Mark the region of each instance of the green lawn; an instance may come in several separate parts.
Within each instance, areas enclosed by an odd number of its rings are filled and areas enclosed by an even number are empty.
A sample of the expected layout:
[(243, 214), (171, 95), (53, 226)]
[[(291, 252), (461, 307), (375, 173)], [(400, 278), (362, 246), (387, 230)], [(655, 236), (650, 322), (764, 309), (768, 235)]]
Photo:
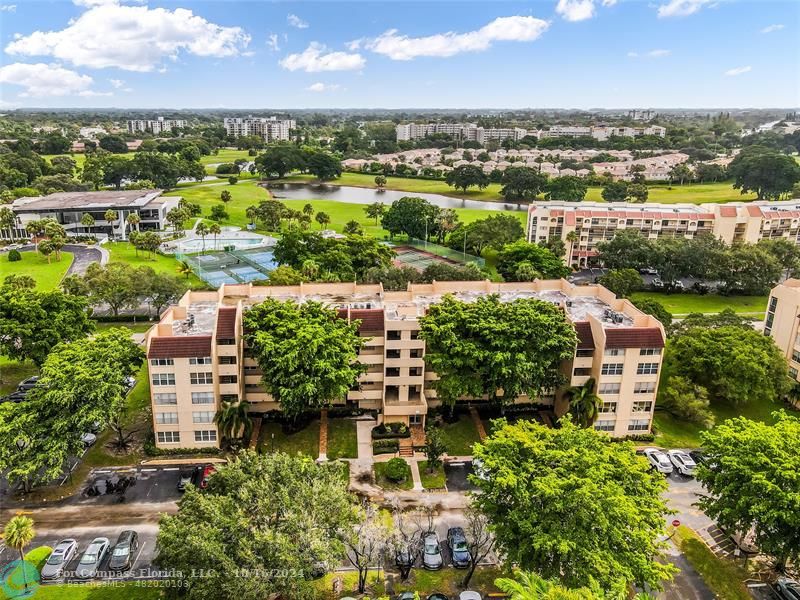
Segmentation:
[(37, 374), (38, 370), (32, 362), (19, 362), (10, 360), (4, 356), (0, 356), (0, 396), (6, 395), (16, 390), (19, 382), (33, 375)]
[(439, 465), (439, 467), (432, 472), (429, 472), (428, 465), (428, 461), (420, 461), (418, 464), (422, 484), (425, 489), (437, 489), (445, 487), (446, 479), (443, 465)]
[(309, 456), (315, 459), (319, 456), (319, 431), (320, 425), (318, 420), (314, 420), (308, 426), (297, 432), (287, 435), (282, 431), (281, 424), (273, 421), (263, 421), (260, 436), (258, 443), (258, 449), (263, 452), (269, 452), (273, 451), (284, 452), (292, 455), (299, 453)]
[[(139, 583), (116, 582), (112, 585), (100, 583), (74, 584), (54, 584), (39, 587), (34, 594), (23, 598), (34, 600), (156, 600), (164, 597), (161, 590), (153, 586), (159, 582), (148, 582), (144, 581)], [(8, 598), (0, 589), (0, 600)]]
[[(407, 582), (398, 582), (395, 586), (395, 592), (410, 591), (419, 591), (421, 596), (435, 592), (447, 594), (451, 598), (457, 598), (460, 591), (464, 590), (462, 583), (466, 574), (465, 570), (450, 568), (445, 568), (438, 571), (428, 571), (421, 568), (413, 568)], [(496, 567), (477, 567), (469, 586), (469, 589), (482, 591), (484, 597), (488, 597), (488, 593), (496, 593), (500, 590), (494, 585), (494, 580), (503, 576), (508, 577), (509, 573), (505, 573)]]
[(203, 165), (227, 163), (231, 163), (238, 159), (242, 159), (251, 160), (255, 158), (248, 155), (248, 150), (243, 150), (223, 148), (219, 150), (217, 154), (213, 154), (201, 156), (200, 161)]
[[(133, 245), (128, 242), (110, 242), (103, 245), (109, 252), (110, 256), (109, 263), (126, 263), (134, 267), (147, 266), (151, 268), (158, 273), (163, 273), (173, 275), (178, 275), (178, 262), (174, 257), (158, 254), (152, 256), (143, 252), (137, 252)], [(201, 288), (207, 285), (193, 274), (187, 278), (188, 284), (193, 288)]]
[(479, 435), (474, 423), (469, 415), (460, 415), (459, 420), (454, 423), (445, 423), (440, 427), (447, 450), (448, 456), (463, 456), (472, 454), (472, 445), (480, 441)]
[(683, 553), (687, 560), (701, 577), (717, 598), (721, 600), (749, 600), (751, 597), (744, 582), (748, 577), (747, 573), (733, 561), (716, 556), (691, 528), (682, 525), (678, 527), (674, 539), (675, 543)]
[(397, 483), (390, 480), (386, 477), (387, 462), (375, 462), (373, 467), (375, 476), (375, 481), (377, 485), (387, 490), (411, 490), (413, 487), (413, 478), (410, 472), (406, 480)]
[(73, 261), (73, 254), (61, 251), (60, 261), (52, 254), (49, 261), (42, 255), (34, 251), (21, 252), (22, 260), (15, 262), (8, 262), (8, 253), (0, 254), (0, 281), (10, 274), (21, 274), (33, 276), (37, 283), (37, 289), (44, 291), (55, 289), (58, 285)]
[[(756, 199), (754, 194), (741, 194), (728, 183), (708, 183), (710, 184), (660, 185), (649, 186), (649, 202), (670, 203), (714, 203)], [(476, 200), (499, 201), (501, 184), (491, 184), (483, 190), (471, 189), (465, 193), (457, 192), (443, 181), (392, 177), (388, 177), (386, 188), (402, 191), (425, 193), (435, 193)], [(338, 179), (330, 183), (352, 186), (375, 188), (374, 175), (346, 172)], [(602, 202), (601, 187), (590, 187), (587, 193), (585, 200)], [(312, 180), (312, 175), (295, 175), (285, 179), (292, 181)]]
[(351, 419), (337, 418), (329, 418), (328, 425), (327, 458), (331, 460), (335, 460), (341, 458), (357, 458), (357, 448), (356, 421)]
[(668, 294), (656, 292), (637, 292), (631, 295), (631, 300), (642, 299), (650, 299), (658, 301), (670, 312), (676, 316), (684, 315), (697, 312), (702, 313), (717, 313), (727, 308), (732, 308), (736, 313), (751, 314), (755, 317), (762, 317), (766, 309), (768, 296), (723, 296), (715, 294), (700, 295), (696, 294)]
[(244, 228), (249, 222), (245, 214), (246, 209), (252, 205), (257, 205), (260, 201), (268, 199), (269, 195), (265, 188), (257, 186), (255, 180), (244, 180), (235, 185), (221, 184), (215, 182), (184, 186), (165, 194), (165, 196), (181, 196), (187, 201), (200, 205), (203, 217), (208, 217), (212, 206), (223, 203), (220, 200), (221, 191), (225, 190), (231, 193), (232, 199), (225, 207), (229, 215), (229, 219), (220, 225), (236, 225)]

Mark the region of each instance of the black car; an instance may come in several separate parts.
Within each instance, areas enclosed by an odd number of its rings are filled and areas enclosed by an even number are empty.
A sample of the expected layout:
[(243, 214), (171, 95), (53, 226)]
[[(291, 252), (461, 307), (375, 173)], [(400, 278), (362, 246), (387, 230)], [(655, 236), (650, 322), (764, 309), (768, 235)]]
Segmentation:
[(698, 449), (689, 451), (689, 455), (694, 461), (698, 465), (708, 466), (708, 459), (706, 455), (702, 449)]
[(450, 549), (452, 565), (457, 568), (469, 568), (471, 561), (471, 556), (468, 547), (466, 537), (464, 531), (461, 527), (448, 528), (447, 537), (448, 545)]
[(136, 552), (139, 548), (138, 535), (134, 530), (126, 530), (121, 532), (111, 554), (108, 565), (109, 570), (114, 571), (123, 571), (131, 569)]
[(34, 388), (39, 380), (39, 376), (33, 376), (28, 378), (21, 382), (18, 386), (18, 391), (26, 392)]
[(189, 483), (197, 487), (198, 485), (201, 470), (200, 466), (191, 468), (183, 469), (180, 473), (179, 480), (177, 486), (178, 491), (184, 492), (186, 487)]
[(27, 396), (27, 391), (15, 391), (1, 399), (0, 402), (12, 402), (17, 403), (21, 402), (25, 400)]

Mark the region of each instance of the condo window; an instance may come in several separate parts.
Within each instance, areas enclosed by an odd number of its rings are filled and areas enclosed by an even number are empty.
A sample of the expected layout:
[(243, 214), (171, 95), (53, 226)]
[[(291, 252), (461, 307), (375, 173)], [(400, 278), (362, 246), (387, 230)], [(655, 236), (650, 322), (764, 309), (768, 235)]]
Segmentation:
[(217, 434), (216, 430), (196, 430), (194, 433), (195, 442), (215, 442), (217, 439)]
[(401, 355), (400, 350), (398, 349), (387, 349), (386, 352), (386, 358), (389, 359), (399, 359)]
[(622, 375), (623, 371), (623, 363), (604, 363), (601, 368), (601, 375)]
[(789, 372), (790, 376), (794, 379), (797, 379), (798, 374), (798, 370), (797, 369), (793, 367), (789, 367)]
[(156, 424), (178, 424), (178, 414), (175, 412), (156, 412)]
[(246, 383), (244, 387), (245, 387), (245, 390), (250, 391), (257, 391), (261, 389), (261, 388), (260, 384), (256, 383)]
[(613, 357), (622, 356), (624, 355), (625, 350), (621, 348), (606, 348), (604, 351), (604, 355)]
[(636, 382), (634, 385), (634, 394), (647, 394), (654, 393), (656, 384), (655, 382)]
[(800, 351), (794, 350), (792, 354), (792, 359), (795, 363), (796, 362), (800, 363)]
[(220, 345), (235, 345), (235, 339), (227, 338), (223, 338), (221, 339), (217, 339), (217, 344)]
[(410, 352), (410, 358), (419, 359), (417, 358), (422, 358), (422, 349), (411, 349)]
[(208, 365), (212, 364), (211, 357), (192, 357), (188, 360), (190, 365)]
[(238, 402), (239, 398), (237, 394), (222, 394), (219, 399), (223, 402)]
[(400, 372), (399, 368), (395, 367), (390, 367), (385, 369), (385, 376), (390, 377), (398, 377), (400, 376)]
[(192, 413), (193, 423), (200, 423), (204, 424), (213, 422), (214, 412), (212, 411), (198, 411)]
[(195, 373), (190, 373), (190, 383), (193, 385), (204, 385), (213, 383), (213, 373), (209, 372), (199, 372)]
[(169, 431), (163, 432), (159, 431), (161, 432), (157, 432), (157, 441), (160, 443), (180, 443), (180, 433), (177, 431)]
[(401, 338), (401, 332), (397, 330), (391, 330), (386, 332), (386, 338), (389, 340), (400, 340)]
[(174, 365), (174, 360), (171, 358), (159, 358), (155, 359), (151, 359), (150, 362), (151, 366), (170, 366)]
[(580, 349), (576, 350), (576, 357), (592, 357), (594, 353), (594, 349)]
[(640, 348), (640, 356), (661, 356), (661, 348)]
[(409, 370), (409, 376), (414, 376), (414, 377), (423, 375), (422, 374), (422, 368), (420, 367), (411, 367)]
[(415, 340), (419, 339), (419, 331), (417, 330), (412, 330), (410, 333), (410, 338), (411, 340)]
[(172, 373), (155, 373), (151, 375), (151, 381), (153, 386), (175, 386), (175, 375)]
[(647, 431), (649, 428), (649, 419), (643, 419), (641, 420), (632, 420), (629, 424), (628, 431)]
[(603, 402), (600, 408), (599, 412), (604, 413), (616, 413), (617, 409), (617, 402)]
[(236, 384), (238, 380), (238, 376), (234, 375), (222, 375), (224, 376), (220, 376), (220, 384)]
[(177, 405), (177, 395), (174, 393), (157, 393), (153, 395), (155, 405)]
[(192, 404), (214, 404), (214, 396), (213, 392), (192, 392), (191, 395), (192, 400)]
[(620, 383), (601, 383), (598, 392), (603, 395), (615, 395), (620, 393)]
[(634, 401), (632, 407), (632, 412), (651, 412), (652, 408), (652, 401)]
[(412, 415), (409, 415), (409, 424), (414, 425), (421, 425), (422, 423), (422, 415), (416, 414)]
[(573, 372), (573, 376), (578, 377), (587, 376), (591, 375), (591, 368), (585, 367), (576, 367)]
[(654, 375), (658, 373), (659, 363), (639, 363), (637, 367), (637, 375)]
[(236, 356), (220, 356), (218, 360), (220, 365), (233, 365), (237, 364), (237, 361)]
[(594, 429), (600, 431), (604, 431), (609, 432), (614, 430), (615, 426), (615, 421), (611, 420), (597, 420), (594, 425)]

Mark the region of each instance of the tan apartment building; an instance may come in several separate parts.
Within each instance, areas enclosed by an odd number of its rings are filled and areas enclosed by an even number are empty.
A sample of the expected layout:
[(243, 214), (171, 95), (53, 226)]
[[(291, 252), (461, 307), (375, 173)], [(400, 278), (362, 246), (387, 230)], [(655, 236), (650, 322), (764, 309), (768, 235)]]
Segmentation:
[[(583, 202), (534, 202), (528, 207), (527, 238), (529, 242), (542, 242), (556, 237), (565, 241), (565, 258), (568, 264), (583, 267), (594, 257), (598, 256), (597, 243), (612, 240), (618, 231), (634, 229), (650, 239), (683, 237), (690, 239), (703, 233), (709, 233), (729, 244), (736, 242), (755, 243), (762, 239), (775, 239), (784, 238), (800, 244), (800, 199), (771, 202), (766, 201), (696, 204), (620, 203)], [(567, 238), (574, 231), (578, 239), (571, 243)]]
[[(154, 431), (159, 448), (219, 446), (220, 436), (212, 418), (223, 401), (248, 400), (253, 414), (281, 409), (263, 387), (258, 363), (249, 355), (243, 339), (242, 312), (268, 298), (298, 302), (317, 301), (337, 309), (340, 318), (360, 321), (359, 334), (366, 339), (358, 360), (367, 367), (355, 388), (339, 403), (378, 411), (381, 421), (423, 425), (429, 408), (440, 404), (431, 383), (437, 376), (425, 367), (425, 343), (419, 336), (419, 318), (446, 294), (467, 302), (484, 295), (498, 294), (502, 301), (533, 297), (560, 306), (576, 330), (579, 341), (573, 358), (561, 366), (569, 385), (581, 385), (593, 376), (604, 404), (595, 427), (616, 436), (650, 432), (665, 335), (661, 323), (601, 286), (574, 286), (564, 279), (521, 283), (495, 283), (484, 281), (409, 284), (407, 291), (385, 291), (380, 284), (328, 283), (282, 286), (224, 285), (214, 292), (188, 291), (146, 335)], [(551, 408), (558, 417), (567, 411), (561, 389), (531, 400), (526, 395), (517, 399), (518, 403), (536, 403)]]
[(773, 288), (770, 293), (764, 325), (764, 334), (770, 336), (783, 353), (787, 361), (790, 376), (796, 381), (800, 381), (800, 279), (789, 279)]

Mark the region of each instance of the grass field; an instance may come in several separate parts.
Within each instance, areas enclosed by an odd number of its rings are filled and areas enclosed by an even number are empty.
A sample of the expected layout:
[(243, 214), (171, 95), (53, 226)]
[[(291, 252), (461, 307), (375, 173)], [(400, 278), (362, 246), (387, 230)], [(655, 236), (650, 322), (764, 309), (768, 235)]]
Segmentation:
[[(712, 183), (711, 184), (659, 185), (649, 186), (649, 202), (670, 203), (715, 203), (739, 200), (755, 200), (755, 194), (743, 195), (729, 183)], [(495, 201), (500, 200), (501, 184), (491, 184), (483, 190), (471, 189), (465, 193), (457, 192), (443, 181), (389, 177), (385, 188), (402, 191), (425, 193), (434, 193), (476, 200)], [(376, 188), (373, 175), (346, 172), (338, 179), (330, 183), (361, 187)], [(587, 193), (586, 200), (602, 202), (601, 187), (590, 187)], [(300, 181), (313, 179), (312, 175), (296, 175), (285, 179), (289, 181)]]
[(254, 180), (247, 180), (234, 185), (216, 182), (181, 187), (164, 195), (167, 196), (180, 196), (190, 202), (198, 204), (201, 209), (203, 217), (208, 218), (212, 205), (221, 204), (220, 195), (223, 190), (231, 192), (232, 200), (225, 206), (230, 218), (221, 225), (236, 225), (244, 228), (249, 222), (245, 214), (246, 209), (252, 205), (257, 205), (260, 201), (268, 199), (269, 195), (265, 189), (256, 185)]
[[(54, 584), (39, 587), (32, 595), (18, 596), (16, 598), (24, 598), (32, 600), (155, 600), (164, 597), (161, 590), (153, 586), (154, 582), (144, 582), (133, 583), (116, 582), (112, 585), (99, 583), (75, 584)], [(0, 600), (8, 598), (0, 589)]]
[(62, 251), (60, 261), (51, 255), (50, 262), (42, 255), (34, 251), (21, 252), (22, 261), (8, 262), (8, 253), (0, 254), (0, 282), (8, 275), (15, 274), (29, 275), (37, 281), (37, 289), (44, 291), (55, 289), (58, 285), (73, 261), (73, 254)]
[(717, 313), (727, 308), (731, 309), (738, 313), (749, 314), (755, 317), (762, 317), (766, 309), (768, 296), (723, 296), (715, 294), (700, 295), (696, 294), (667, 294), (655, 292), (637, 292), (631, 295), (631, 300), (644, 299), (656, 300), (675, 316), (683, 316), (690, 313)]
[(428, 465), (428, 461), (420, 461), (418, 465), (422, 485), (426, 489), (440, 489), (445, 487), (446, 479), (443, 464), (431, 472), (429, 472)]
[(342, 458), (357, 458), (357, 447), (356, 422), (351, 419), (332, 418), (328, 420), (327, 457), (330, 461)]
[(213, 154), (201, 156), (200, 161), (203, 165), (227, 163), (231, 163), (238, 159), (242, 159), (251, 160), (255, 158), (248, 155), (248, 150), (243, 150), (223, 148), (219, 150), (217, 154)]
[(458, 421), (454, 423), (444, 423), (440, 428), (446, 447), (446, 451), (449, 456), (457, 456), (472, 455), (472, 445), (480, 441), (477, 429), (469, 415), (461, 415)]
[(288, 435), (282, 431), (281, 424), (273, 421), (263, 421), (260, 436), (258, 442), (258, 450), (262, 452), (283, 452), (293, 455), (299, 453), (316, 459), (319, 454), (319, 432), (320, 424), (318, 420), (314, 420), (309, 425), (297, 432)]
[(400, 482), (395, 482), (391, 480), (386, 476), (387, 466), (388, 462), (375, 462), (373, 466), (376, 484), (386, 490), (411, 490), (413, 487), (413, 478), (409, 469), (407, 478)]
[(0, 356), (0, 396), (6, 395), (16, 390), (19, 382), (39, 372), (34, 363), (13, 361), (4, 356)]
[[(153, 269), (156, 273), (160, 273), (172, 275), (178, 275), (178, 261), (174, 258), (170, 256), (160, 255), (151, 256), (142, 252), (137, 253), (135, 248), (129, 242), (110, 242), (102, 246), (109, 251), (110, 256), (109, 263), (126, 263), (134, 267), (147, 266)], [(190, 287), (195, 288), (199, 288), (206, 287), (204, 283), (192, 273), (186, 280)]]

